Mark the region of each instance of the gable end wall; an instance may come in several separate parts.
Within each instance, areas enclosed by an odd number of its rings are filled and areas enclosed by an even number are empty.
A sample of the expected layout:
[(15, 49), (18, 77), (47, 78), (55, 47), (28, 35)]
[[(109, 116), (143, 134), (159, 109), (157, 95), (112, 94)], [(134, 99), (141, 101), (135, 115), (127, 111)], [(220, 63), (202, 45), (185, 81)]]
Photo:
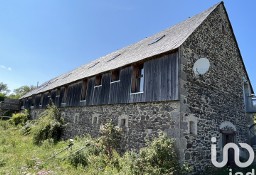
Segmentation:
[[(183, 159), (198, 171), (202, 170), (207, 165), (212, 165), (210, 159), (211, 137), (216, 137), (218, 142), (218, 149), (222, 154), (222, 135), (220, 132), (220, 125), (224, 122), (230, 122), (236, 127), (237, 131), (235, 135), (235, 142), (243, 142), (248, 143), (248, 127), (252, 121), (251, 116), (245, 114), (243, 90), (243, 79), (246, 75), (235, 40), (227, 17), (225, 11), (223, 4), (220, 4), (185, 42), (180, 48), (181, 67), (180, 68), (180, 84), (181, 126), (186, 126), (181, 130), (182, 138), (186, 138), (186, 147)], [(195, 76), (193, 69), (193, 64), (200, 58), (208, 58), (210, 62), (210, 68), (208, 72), (200, 77)], [(188, 133), (190, 119), (197, 121), (197, 135), (193, 135)], [(221, 31), (224, 26), (225, 32)]]

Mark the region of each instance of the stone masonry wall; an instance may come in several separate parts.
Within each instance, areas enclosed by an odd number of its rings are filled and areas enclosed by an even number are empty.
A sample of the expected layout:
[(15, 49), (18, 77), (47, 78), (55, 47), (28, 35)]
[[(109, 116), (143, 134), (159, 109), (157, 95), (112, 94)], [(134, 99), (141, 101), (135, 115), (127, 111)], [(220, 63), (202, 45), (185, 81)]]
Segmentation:
[[(235, 142), (248, 142), (248, 126), (252, 123), (252, 118), (245, 115), (243, 88), (243, 77), (247, 78), (243, 68), (239, 52), (232, 34), (231, 28), (224, 10), (224, 6), (220, 4), (195, 32), (190, 36), (180, 49), (181, 67), (180, 66), (181, 110), (181, 121), (182, 137), (186, 146), (183, 159), (190, 165), (194, 166), (196, 171), (204, 169), (206, 165), (211, 165), (210, 157), (211, 137), (216, 137), (218, 141), (218, 145), (219, 156), (221, 155), (222, 143), (221, 139), (220, 126), (223, 122), (230, 122), (236, 127)], [(200, 58), (207, 58), (210, 62), (210, 70), (205, 74), (200, 76), (196, 76), (193, 71), (193, 64)], [(196, 125), (196, 133), (193, 134), (189, 133), (190, 121), (194, 121)]]
[[(92, 106), (60, 108), (60, 111), (62, 116), (68, 124), (65, 130), (65, 138), (72, 138), (77, 135), (82, 135), (89, 134), (95, 137), (100, 135), (99, 134), (100, 125), (112, 120), (117, 126), (120, 125), (121, 119), (125, 119), (128, 121), (123, 128), (124, 133), (122, 143), (122, 150), (133, 149), (137, 149), (143, 147), (145, 144), (145, 137), (148, 136), (149, 138), (156, 135), (160, 130), (166, 132), (170, 137), (175, 138), (179, 138), (180, 109), (178, 100), (172, 102), (146, 103), (125, 104), (113, 105)], [(35, 109), (31, 111), (32, 118), (37, 118), (42, 111), (42, 109)]]

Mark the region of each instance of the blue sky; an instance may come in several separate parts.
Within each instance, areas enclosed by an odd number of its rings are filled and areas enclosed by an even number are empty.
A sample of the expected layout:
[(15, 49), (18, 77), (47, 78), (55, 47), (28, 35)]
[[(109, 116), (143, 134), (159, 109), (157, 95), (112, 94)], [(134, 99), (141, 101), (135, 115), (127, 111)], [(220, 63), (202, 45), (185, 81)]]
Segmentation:
[[(144, 0), (95, 0), (91, 1), (85, 0), (76, 0), (72, 1), (68, 0), (0, 0), (0, 82), (7, 83), (10, 89), (14, 89), (24, 85), (33, 85), (40, 84), (52, 78), (89, 62), (99, 57), (150, 36), (207, 9), (220, 1), (214, 0), (164, 0), (160, 1)], [(256, 75), (255, 71), (256, 67), (256, 34), (255, 30), (256, 24), (256, 1), (253, 0), (241, 1), (228, 0), (224, 2), (227, 10), (250, 78), (255, 91), (256, 91)]]

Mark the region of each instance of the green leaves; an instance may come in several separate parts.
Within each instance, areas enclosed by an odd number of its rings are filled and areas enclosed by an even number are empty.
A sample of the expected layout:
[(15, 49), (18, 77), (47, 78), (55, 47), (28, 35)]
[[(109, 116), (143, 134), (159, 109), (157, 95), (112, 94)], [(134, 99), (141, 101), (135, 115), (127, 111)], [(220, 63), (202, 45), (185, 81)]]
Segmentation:
[(40, 115), (38, 120), (37, 120), (35, 125), (32, 127), (33, 141), (34, 143), (38, 145), (42, 143), (42, 141), (49, 139), (53, 139), (55, 143), (56, 142), (60, 140), (62, 135), (64, 125), (64, 121), (61, 117), (59, 111), (57, 107), (53, 105), (49, 105), (47, 109)]

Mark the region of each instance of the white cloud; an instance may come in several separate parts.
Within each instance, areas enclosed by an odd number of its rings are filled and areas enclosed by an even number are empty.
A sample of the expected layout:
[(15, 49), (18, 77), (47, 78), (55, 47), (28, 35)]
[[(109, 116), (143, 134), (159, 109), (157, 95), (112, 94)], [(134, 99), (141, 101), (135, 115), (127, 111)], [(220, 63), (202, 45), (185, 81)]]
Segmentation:
[(8, 71), (12, 71), (12, 68), (11, 67), (7, 67), (3, 65), (0, 65), (0, 68)]

